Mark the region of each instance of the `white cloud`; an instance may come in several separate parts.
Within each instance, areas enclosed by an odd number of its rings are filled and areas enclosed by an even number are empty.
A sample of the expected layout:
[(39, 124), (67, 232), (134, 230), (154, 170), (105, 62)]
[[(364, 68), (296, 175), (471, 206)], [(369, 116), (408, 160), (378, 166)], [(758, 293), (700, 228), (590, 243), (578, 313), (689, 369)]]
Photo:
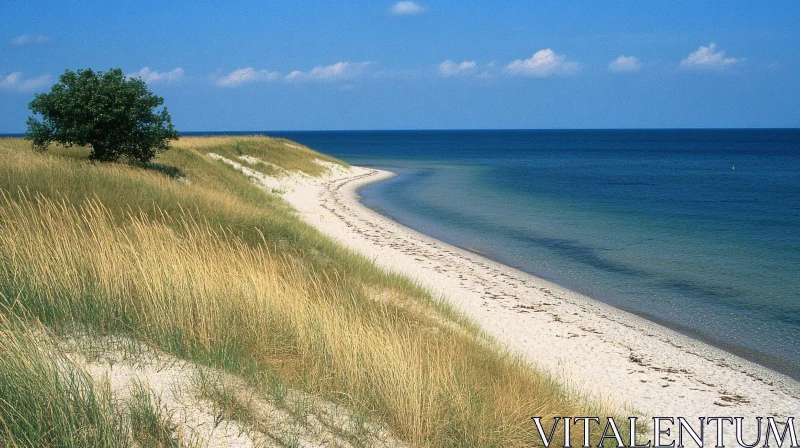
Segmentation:
[(640, 60), (636, 57), (632, 56), (620, 56), (609, 64), (608, 69), (615, 72), (633, 72), (641, 70), (641, 64)]
[(245, 83), (260, 82), (269, 82), (278, 78), (279, 74), (276, 72), (269, 72), (266, 70), (261, 70), (257, 71), (251, 67), (245, 67), (247, 68), (238, 69), (221, 78), (217, 79), (216, 84), (217, 86), (226, 87), (236, 87)]
[(743, 58), (725, 58), (725, 53), (722, 51), (715, 51), (716, 47), (716, 43), (711, 43), (708, 47), (700, 46), (698, 50), (692, 53), (685, 59), (680, 62), (679, 66), (681, 69), (694, 70), (725, 70), (743, 61)]
[(161, 72), (150, 70), (150, 67), (144, 67), (139, 72), (126, 75), (129, 78), (140, 78), (147, 83), (152, 83), (167, 82), (169, 83), (178, 81), (183, 78), (184, 71), (180, 66), (168, 72)]
[(339, 62), (332, 65), (315, 67), (307, 72), (296, 70), (285, 76), (286, 81), (294, 82), (311, 81), (332, 81), (353, 78), (361, 75), (366, 67), (372, 63), (368, 62), (352, 63), (348, 62)]
[(564, 55), (558, 55), (550, 49), (543, 49), (536, 52), (531, 58), (523, 60), (517, 59), (506, 66), (506, 72), (513, 75), (518, 75), (536, 77), (547, 77), (553, 75), (568, 75), (576, 72), (580, 67), (578, 63), (573, 61), (568, 61)]
[(427, 11), (427, 8), (416, 3), (412, 1), (399, 1), (393, 5), (390, 10), (391, 15), (398, 16), (405, 16), (418, 15), (423, 13)]
[(439, 71), (441, 75), (446, 76), (453, 76), (468, 72), (473, 71), (477, 66), (475, 61), (464, 61), (459, 64), (454, 62), (450, 60), (444, 60), (439, 66)]
[(18, 46), (28, 46), (41, 45), (51, 42), (51, 37), (41, 34), (36, 35), (28, 34), (24, 34), (16, 37), (11, 40), (11, 45)]
[(19, 92), (32, 92), (38, 90), (51, 84), (50, 75), (43, 75), (39, 77), (26, 79), (23, 76), (22, 72), (14, 72), (4, 77), (0, 77), (0, 88), (7, 90)]

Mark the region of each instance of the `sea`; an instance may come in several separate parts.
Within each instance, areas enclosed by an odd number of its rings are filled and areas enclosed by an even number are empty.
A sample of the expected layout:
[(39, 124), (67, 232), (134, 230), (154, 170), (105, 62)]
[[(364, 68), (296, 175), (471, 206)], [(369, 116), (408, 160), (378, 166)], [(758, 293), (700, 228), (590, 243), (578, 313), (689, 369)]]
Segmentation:
[(446, 242), (480, 254), (663, 325), (800, 380), (800, 129), (723, 129), (717, 130), (502, 130), (267, 132), (263, 134), (288, 138), (355, 165), (385, 169), (399, 174), (395, 177), (359, 189), (364, 204), (409, 227)]

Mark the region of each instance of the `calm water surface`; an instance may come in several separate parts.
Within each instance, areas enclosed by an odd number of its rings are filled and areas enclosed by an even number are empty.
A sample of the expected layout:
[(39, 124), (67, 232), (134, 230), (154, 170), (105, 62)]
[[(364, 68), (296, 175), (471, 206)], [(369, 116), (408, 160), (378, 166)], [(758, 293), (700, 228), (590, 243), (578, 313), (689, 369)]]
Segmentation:
[(489, 255), (504, 263), (666, 325), (800, 379), (800, 130), (632, 130), (628, 131), (448, 131), (267, 133), (283, 136), (354, 164), (392, 170), (400, 176), (360, 189), (364, 203), (406, 225), (443, 241)]

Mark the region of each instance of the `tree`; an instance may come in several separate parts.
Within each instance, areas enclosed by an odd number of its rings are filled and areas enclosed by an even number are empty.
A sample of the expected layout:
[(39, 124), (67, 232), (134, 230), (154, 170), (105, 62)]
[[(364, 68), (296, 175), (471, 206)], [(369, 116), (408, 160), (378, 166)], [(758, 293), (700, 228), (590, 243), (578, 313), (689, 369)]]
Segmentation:
[(34, 147), (45, 150), (52, 141), (67, 146), (91, 146), (90, 160), (115, 161), (122, 157), (142, 163), (147, 163), (160, 152), (168, 150), (168, 141), (178, 139), (178, 133), (172, 124), (166, 108), (156, 109), (163, 104), (163, 99), (149, 91), (145, 82), (138, 78), (126, 78), (120, 69), (112, 69), (106, 72), (88, 69), (75, 72), (66, 69), (49, 93), (37, 94), (28, 106), (34, 114), (41, 114), (42, 122), (31, 116), (27, 121), (28, 129), (25, 137), (32, 141)]

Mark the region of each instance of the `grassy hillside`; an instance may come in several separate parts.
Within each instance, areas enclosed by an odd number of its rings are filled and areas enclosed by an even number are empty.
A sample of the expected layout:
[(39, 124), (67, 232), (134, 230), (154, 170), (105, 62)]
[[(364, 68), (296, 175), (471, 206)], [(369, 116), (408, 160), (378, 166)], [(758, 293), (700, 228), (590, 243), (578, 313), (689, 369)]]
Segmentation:
[[(92, 444), (110, 446), (131, 439), (130, 418), (107, 413), (114, 400), (65, 359), (46, 355), (57, 350), (57, 341), (74, 335), (123, 336), (138, 340), (174, 356), (228, 371), (266, 394), (275, 382), (343, 405), (390, 428), (394, 436), (415, 446), (528, 446), (540, 440), (530, 416), (606, 415), (569, 394), (551, 379), (500, 349), (472, 325), (405, 278), (383, 272), (364, 258), (338, 246), (301, 221), (280, 197), (255, 187), (244, 175), (207, 155), (214, 152), (272, 176), (299, 171), (315, 176), (326, 172), (314, 159), (342, 163), (286, 140), (252, 136), (183, 138), (147, 168), (88, 162), (83, 148), (53, 148), (47, 153), (36, 153), (21, 139), (0, 139), (0, 306), (3, 314), (2, 347), (21, 347), (16, 351), (0, 348), (0, 398), (8, 405), (0, 407), (0, 445), (57, 443), (79, 434), (93, 436)], [(54, 422), (47, 412), (69, 417), (68, 431), (46, 431), (41, 422)], [(36, 389), (43, 380), (53, 392), (36, 402), (17, 391)], [(107, 437), (116, 430), (123, 438)]]

